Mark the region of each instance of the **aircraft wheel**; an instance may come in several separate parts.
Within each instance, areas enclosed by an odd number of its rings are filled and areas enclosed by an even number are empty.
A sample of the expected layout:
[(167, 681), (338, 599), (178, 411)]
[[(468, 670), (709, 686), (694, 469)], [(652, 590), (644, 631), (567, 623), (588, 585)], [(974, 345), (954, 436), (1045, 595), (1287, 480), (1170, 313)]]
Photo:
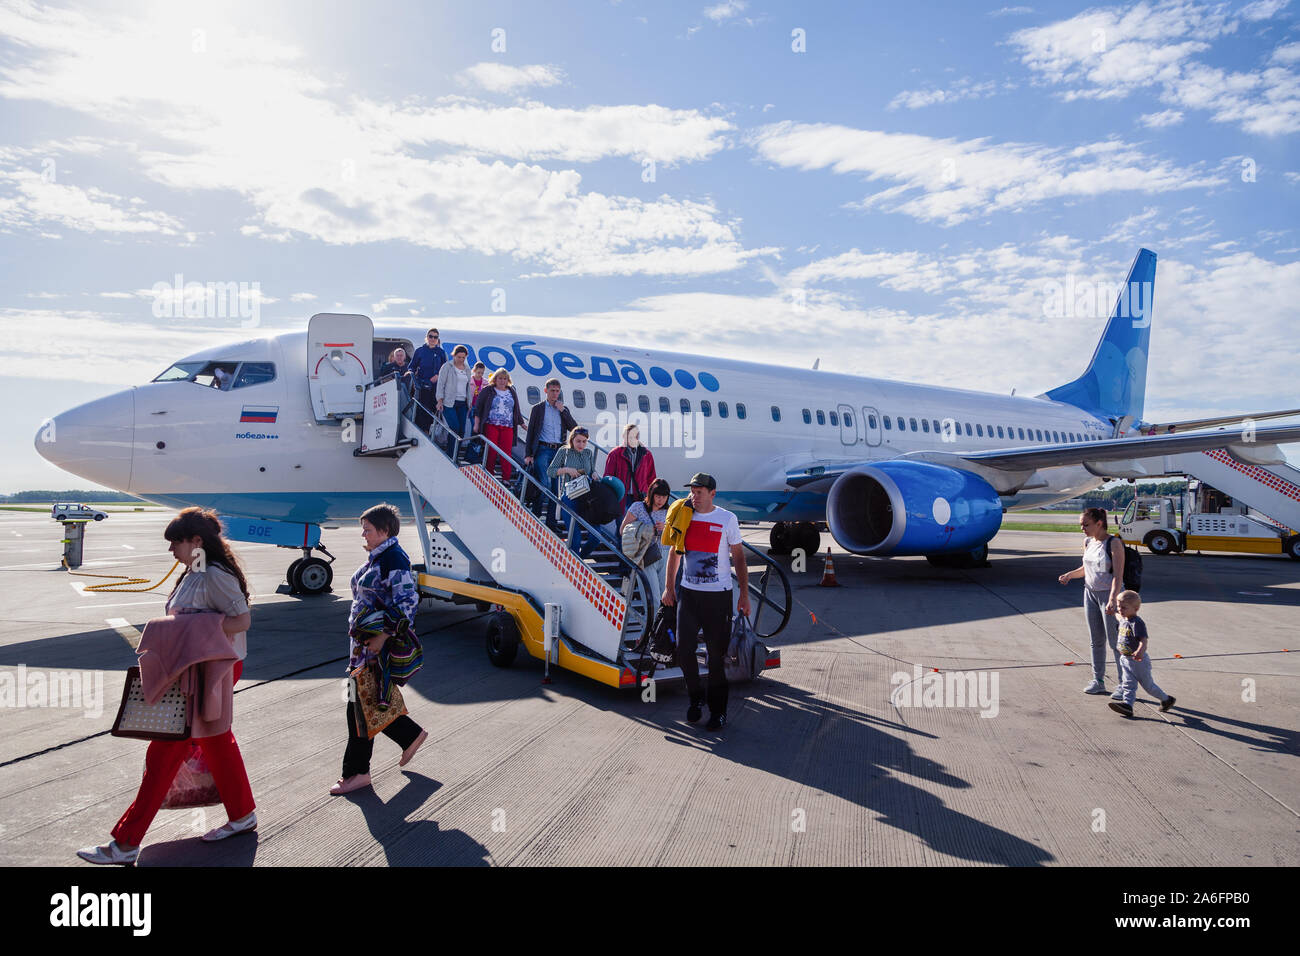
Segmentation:
[(795, 527), (797, 546), (805, 551), (806, 556), (811, 557), (819, 552), (821, 535), (814, 522), (798, 522)]
[(1167, 555), (1177, 550), (1177, 543), (1172, 535), (1164, 531), (1153, 531), (1147, 537), (1144, 543), (1153, 554), (1160, 555)]
[(323, 559), (316, 557), (302, 559), (295, 572), (294, 590), (307, 594), (318, 594), (328, 590), (332, 581), (333, 574), (331, 565)]
[(778, 521), (771, 527), (769, 538), (769, 555), (789, 555), (792, 551), (795, 544), (795, 539), (791, 523), (783, 521)]
[(299, 567), (304, 559), (300, 557), (291, 562), (286, 572), (286, 582), (291, 589), (296, 589), (295, 582), (296, 574)]
[(486, 648), (490, 662), (495, 666), (503, 668), (510, 666), (516, 657), (519, 645), (519, 636), (517, 627), (511, 615), (505, 612), (499, 612), (491, 617), (486, 636)]

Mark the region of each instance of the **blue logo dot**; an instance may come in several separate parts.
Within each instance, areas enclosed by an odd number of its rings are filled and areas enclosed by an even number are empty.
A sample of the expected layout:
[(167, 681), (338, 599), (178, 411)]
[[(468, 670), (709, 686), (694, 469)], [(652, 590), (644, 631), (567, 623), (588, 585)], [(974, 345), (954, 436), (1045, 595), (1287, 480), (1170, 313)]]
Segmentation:
[(661, 387), (669, 387), (672, 383), (672, 376), (665, 370), (656, 366), (651, 366), (648, 373), (655, 383)]
[(701, 385), (710, 392), (716, 392), (720, 389), (720, 384), (714, 375), (707, 372), (702, 372), (698, 374), (698, 379)]
[(693, 376), (688, 372), (684, 370), (677, 370), (675, 374), (677, 382), (685, 389), (690, 390), (696, 388), (696, 382)]

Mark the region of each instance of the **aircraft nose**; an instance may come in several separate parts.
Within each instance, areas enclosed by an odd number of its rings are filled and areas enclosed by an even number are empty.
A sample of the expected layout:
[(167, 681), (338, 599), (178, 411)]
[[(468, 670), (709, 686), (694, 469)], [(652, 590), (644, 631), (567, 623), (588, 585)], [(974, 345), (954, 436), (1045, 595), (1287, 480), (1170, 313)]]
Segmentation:
[(131, 483), (134, 433), (134, 389), (117, 393), (76, 407), (43, 422), (35, 435), (35, 448), (42, 457), (68, 472), (117, 490), (128, 491)]

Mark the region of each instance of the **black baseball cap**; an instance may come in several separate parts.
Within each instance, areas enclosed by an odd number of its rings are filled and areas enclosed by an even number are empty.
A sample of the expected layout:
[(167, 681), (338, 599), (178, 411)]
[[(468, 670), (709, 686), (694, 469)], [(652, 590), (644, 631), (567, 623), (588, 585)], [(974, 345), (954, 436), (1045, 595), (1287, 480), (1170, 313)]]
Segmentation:
[(716, 490), (716, 482), (713, 476), (705, 473), (696, 473), (687, 484), (688, 487), (695, 486), (700, 486), (710, 490)]

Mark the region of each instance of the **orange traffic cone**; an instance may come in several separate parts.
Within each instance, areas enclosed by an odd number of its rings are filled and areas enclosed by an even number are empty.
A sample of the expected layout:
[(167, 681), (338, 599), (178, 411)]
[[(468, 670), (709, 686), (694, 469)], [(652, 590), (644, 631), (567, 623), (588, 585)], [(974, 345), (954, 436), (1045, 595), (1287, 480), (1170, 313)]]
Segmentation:
[(827, 555), (825, 559), (824, 570), (822, 579), (818, 585), (822, 587), (838, 587), (840, 586), (836, 578), (830, 551), (828, 547)]

